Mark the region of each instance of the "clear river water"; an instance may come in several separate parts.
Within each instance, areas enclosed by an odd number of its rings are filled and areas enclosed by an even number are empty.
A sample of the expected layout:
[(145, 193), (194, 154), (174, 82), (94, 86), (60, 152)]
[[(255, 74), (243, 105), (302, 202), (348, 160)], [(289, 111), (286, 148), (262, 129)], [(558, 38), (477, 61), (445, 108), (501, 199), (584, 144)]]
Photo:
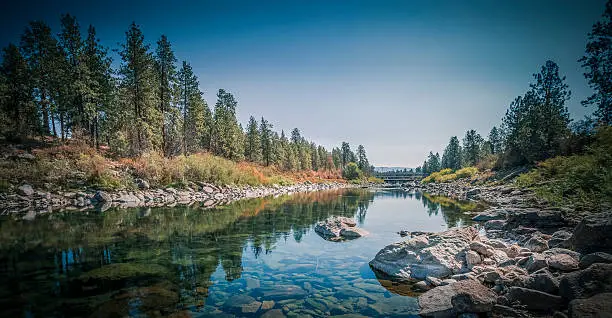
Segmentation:
[[(470, 224), (470, 217), (461, 211), (467, 207), (444, 198), (395, 190), (348, 189), (245, 200), (224, 207), (205, 209), (197, 204), (186, 207), (111, 209), (104, 212), (61, 212), (39, 215), (34, 220), (5, 216), (0, 218), (0, 317), (310, 317), (321, 317), (337, 315), (411, 317), (418, 313), (418, 304), (410, 283), (390, 281), (372, 271), (367, 263), (385, 246), (402, 239), (397, 231), (437, 231)], [(328, 242), (313, 231), (314, 224), (331, 216), (349, 216), (371, 234), (351, 241)]]

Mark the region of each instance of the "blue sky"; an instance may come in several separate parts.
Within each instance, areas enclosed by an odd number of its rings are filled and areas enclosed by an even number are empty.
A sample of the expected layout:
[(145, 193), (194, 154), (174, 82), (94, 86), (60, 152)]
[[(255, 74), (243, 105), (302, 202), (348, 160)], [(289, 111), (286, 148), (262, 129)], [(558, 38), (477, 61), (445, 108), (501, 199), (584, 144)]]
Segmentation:
[(573, 118), (579, 119), (592, 111), (579, 104), (590, 92), (577, 59), (583, 54), (587, 35), (592, 25), (603, 13), (605, 0), (569, 1), (224, 1), (23, 1), (6, 6), (0, 14), (0, 45), (17, 41), (28, 21), (39, 18), (47, 21), (57, 34), (60, 14), (69, 12), (77, 17), (85, 33), (87, 25), (92, 24), (97, 28), (102, 44), (113, 49), (124, 39), (127, 28), (133, 20), (142, 26), (146, 41), (153, 45), (162, 33), (168, 36), (179, 60), (187, 60), (192, 64), (209, 105), (214, 105), (216, 91), (223, 87), (237, 96), (239, 120), (245, 124), (250, 115), (263, 116), (273, 123), (276, 130), (298, 127), (307, 138), (329, 147), (348, 141), (354, 149), (359, 143), (364, 145), (373, 164), (414, 167), (421, 164), (428, 151), (442, 151), (450, 136), (457, 135), (461, 138), (467, 129), (475, 129), (485, 136), (492, 126), (499, 123), (509, 103), (527, 89), (532, 76), (547, 59), (557, 61), (573, 93), (568, 105)]

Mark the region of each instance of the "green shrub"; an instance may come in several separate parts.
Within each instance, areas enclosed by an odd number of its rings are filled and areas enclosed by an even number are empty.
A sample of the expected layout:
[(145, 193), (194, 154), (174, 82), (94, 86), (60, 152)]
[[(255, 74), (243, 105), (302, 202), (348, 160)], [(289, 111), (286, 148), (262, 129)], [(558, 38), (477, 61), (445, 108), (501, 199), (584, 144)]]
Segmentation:
[(462, 178), (471, 177), (475, 175), (478, 171), (479, 170), (475, 167), (466, 167), (456, 171), (455, 173), (457, 176), (457, 178)]
[(612, 127), (604, 127), (599, 129), (595, 136), (595, 142), (587, 148), (587, 153), (582, 155), (562, 156), (555, 157), (538, 163), (536, 168), (519, 176), (516, 181), (516, 186), (533, 189), (536, 195), (554, 204), (579, 203), (591, 205), (612, 204)]
[(430, 182), (440, 183), (447, 182), (462, 178), (474, 176), (478, 171), (478, 169), (474, 167), (467, 167), (456, 171), (454, 174), (451, 169), (447, 168), (437, 172), (432, 173), (421, 181), (423, 183), (432, 183)]
[(344, 178), (347, 180), (353, 180), (358, 179), (361, 177), (362, 173), (356, 163), (352, 162), (351, 162), (346, 165), (342, 172), (343, 179)]

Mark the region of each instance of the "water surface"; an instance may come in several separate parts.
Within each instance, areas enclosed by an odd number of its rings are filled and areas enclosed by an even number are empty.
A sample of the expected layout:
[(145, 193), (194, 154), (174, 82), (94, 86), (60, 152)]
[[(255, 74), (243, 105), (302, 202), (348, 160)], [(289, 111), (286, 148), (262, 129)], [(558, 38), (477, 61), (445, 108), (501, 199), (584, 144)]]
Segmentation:
[[(40, 215), (31, 221), (9, 216), (0, 219), (0, 317), (158, 317), (259, 316), (274, 317), (291, 316), (316, 317), (354, 313), (370, 316), (410, 316), (417, 313), (418, 307), (410, 285), (378, 278), (367, 264), (384, 245), (401, 240), (396, 231), (438, 231), (468, 224), (469, 218), (452, 202), (419, 194), (393, 190), (378, 191), (350, 189), (240, 201), (225, 207), (206, 209), (199, 206), (108, 210), (104, 212), (72, 212)], [(352, 241), (326, 242), (313, 231), (314, 224), (331, 216), (353, 217), (370, 235)]]

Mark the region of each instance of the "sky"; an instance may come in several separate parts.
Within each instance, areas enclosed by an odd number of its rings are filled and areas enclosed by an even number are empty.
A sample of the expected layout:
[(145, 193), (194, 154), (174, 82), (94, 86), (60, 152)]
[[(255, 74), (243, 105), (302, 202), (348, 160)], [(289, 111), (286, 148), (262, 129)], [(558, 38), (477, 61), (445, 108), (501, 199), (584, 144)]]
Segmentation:
[(0, 16), (0, 45), (17, 42), (29, 20), (45, 20), (58, 34), (60, 14), (67, 13), (77, 16), (84, 35), (89, 24), (95, 25), (102, 44), (116, 50), (132, 20), (142, 27), (145, 39), (153, 47), (162, 34), (168, 35), (178, 60), (191, 62), (209, 106), (214, 106), (218, 89), (223, 88), (234, 94), (238, 101), (238, 116), (244, 127), (250, 115), (263, 116), (279, 131), (299, 128), (303, 136), (330, 149), (346, 140), (354, 150), (360, 144), (364, 145), (371, 163), (377, 166), (416, 167), (422, 163), (429, 151), (442, 152), (451, 136), (463, 136), (468, 129), (475, 129), (485, 137), (492, 127), (499, 124), (510, 102), (527, 90), (533, 74), (549, 59), (558, 63), (572, 92), (568, 107), (572, 118), (579, 119), (593, 111), (579, 103), (591, 93), (578, 60), (584, 52), (587, 34), (603, 12), (606, 1), (602, 0), (432, 1), (299, 1), (295, 0), (275, 1), (64, 1), (21, 1), (2, 5)]

